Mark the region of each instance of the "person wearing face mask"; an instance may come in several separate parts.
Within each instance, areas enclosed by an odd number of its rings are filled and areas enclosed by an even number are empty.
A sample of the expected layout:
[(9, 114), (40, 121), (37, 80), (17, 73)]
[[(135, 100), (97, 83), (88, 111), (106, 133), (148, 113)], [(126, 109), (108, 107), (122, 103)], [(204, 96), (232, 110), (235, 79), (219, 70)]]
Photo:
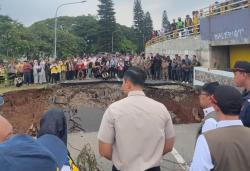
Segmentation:
[(249, 164), (250, 152), (249, 144), (250, 138), (250, 129), (244, 126), (242, 122), (239, 117), (242, 106), (242, 100), (241, 94), (236, 88), (229, 86), (221, 85), (217, 86), (211, 98), (215, 111), (217, 115), (218, 121), (216, 129), (211, 130), (204, 133), (200, 135), (197, 141), (193, 158), (191, 166), (190, 171), (237, 171), (250, 171), (250, 162)]

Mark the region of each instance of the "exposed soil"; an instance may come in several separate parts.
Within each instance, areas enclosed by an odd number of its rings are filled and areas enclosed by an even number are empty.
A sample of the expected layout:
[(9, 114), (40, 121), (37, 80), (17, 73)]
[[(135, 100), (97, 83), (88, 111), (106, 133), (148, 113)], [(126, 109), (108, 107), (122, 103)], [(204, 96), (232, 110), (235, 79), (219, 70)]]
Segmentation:
[[(2, 109), (4, 118), (5, 117), (13, 124), (15, 133), (25, 133), (31, 127), (32, 123), (37, 126), (43, 114), (49, 109), (53, 107), (61, 107), (66, 110), (70, 110), (72, 115), (71, 119), (74, 120), (73, 115), (80, 106), (98, 107), (104, 110), (112, 103), (124, 97), (120, 90), (120, 85), (116, 84), (99, 84), (95, 85), (82, 85), (67, 87), (56, 87), (52, 89), (30, 90), (6, 93), (5, 96), (5, 104)], [(198, 98), (193, 89), (189, 87), (179, 86), (163, 86), (159, 87), (145, 88), (145, 93), (150, 97), (166, 105), (172, 116), (174, 123), (188, 123), (199, 122), (198, 111), (199, 111)]]
[(48, 99), (53, 90), (47, 89), (49, 90), (39, 90), (35, 89), (37, 90), (28, 90), (13, 92), (6, 93), (4, 96), (5, 100), (5, 104), (2, 109), (3, 116), (7, 118), (13, 126), (14, 128), (14, 132), (17, 133), (26, 133), (33, 122), (34, 123), (38, 123), (44, 112), (49, 109), (50, 105)]
[(193, 123), (200, 122), (201, 120), (201, 110), (199, 106), (198, 94), (190, 87), (182, 87), (174, 89), (173, 90), (170, 86), (169, 89), (167, 89), (158, 87), (156, 88), (147, 88), (145, 91), (147, 95), (155, 100), (160, 102), (164, 104), (170, 112), (172, 116), (173, 122), (176, 124)]

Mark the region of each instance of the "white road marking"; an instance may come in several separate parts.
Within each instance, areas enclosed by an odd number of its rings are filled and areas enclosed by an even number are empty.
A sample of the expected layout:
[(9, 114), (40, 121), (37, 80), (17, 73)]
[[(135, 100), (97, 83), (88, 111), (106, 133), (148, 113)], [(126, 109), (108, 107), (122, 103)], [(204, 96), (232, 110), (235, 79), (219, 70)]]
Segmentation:
[(179, 164), (180, 167), (186, 171), (190, 170), (189, 169), (189, 166), (188, 165), (184, 159), (178, 152), (174, 147), (171, 153)]

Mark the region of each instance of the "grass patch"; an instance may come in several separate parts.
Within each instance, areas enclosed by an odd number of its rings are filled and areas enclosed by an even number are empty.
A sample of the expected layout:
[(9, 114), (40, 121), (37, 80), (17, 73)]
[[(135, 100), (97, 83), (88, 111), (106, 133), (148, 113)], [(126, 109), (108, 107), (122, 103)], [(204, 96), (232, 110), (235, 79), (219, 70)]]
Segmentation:
[(4, 87), (0, 87), (0, 94), (3, 94), (8, 92), (17, 91), (32, 89), (41, 89), (46, 88), (49, 86), (46, 84), (41, 84), (43, 85), (39, 84), (34, 84), (27, 86), (28, 85), (24, 85), (18, 88), (19, 87), (12, 86)]

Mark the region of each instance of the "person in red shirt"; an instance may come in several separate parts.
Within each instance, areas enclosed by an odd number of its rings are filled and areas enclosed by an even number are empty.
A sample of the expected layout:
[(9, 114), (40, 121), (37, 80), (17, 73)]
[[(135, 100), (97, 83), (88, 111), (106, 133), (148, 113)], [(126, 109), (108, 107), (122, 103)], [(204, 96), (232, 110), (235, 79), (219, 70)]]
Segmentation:
[(24, 82), (24, 84), (28, 84), (27, 85), (31, 84), (32, 80), (32, 74), (31, 76), (32, 70), (33, 69), (31, 64), (29, 62), (25, 61), (23, 67)]
[(81, 80), (85, 78), (85, 76), (84, 72), (85, 68), (84, 64), (82, 60), (79, 60), (77, 64), (76, 65), (77, 73), (78, 73), (77, 77), (80, 81)]

